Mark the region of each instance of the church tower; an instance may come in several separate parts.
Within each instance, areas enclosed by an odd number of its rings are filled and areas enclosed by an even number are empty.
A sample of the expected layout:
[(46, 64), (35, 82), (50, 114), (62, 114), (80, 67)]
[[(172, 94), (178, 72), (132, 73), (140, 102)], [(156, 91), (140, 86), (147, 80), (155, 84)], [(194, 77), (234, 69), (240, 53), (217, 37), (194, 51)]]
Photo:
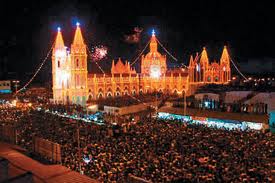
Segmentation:
[(87, 89), (88, 91), (87, 84), (88, 71), (87, 68), (87, 55), (86, 46), (84, 42), (79, 23), (76, 23), (77, 26), (72, 45), (71, 46), (71, 95), (71, 99), (72, 103), (77, 104), (84, 106), (86, 105), (87, 97)]
[(189, 76), (189, 80), (190, 82), (194, 82), (195, 78), (194, 76), (195, 72), (194, 74), (195, 69), (194, 60), (193, 59), (193, 55), (190, 56), (190, 57), (188, 69)]
[(63, 103), (69, 102), (68, 96), (68, 92), (70, 83), (70, 61), (69, 56), (66, 50), (62, 36), (61, 30), (59, 27), (56, 39), (54, 45), (52, 55), (52, 76), (53, 94), (53, 98), (55, 103)]
[(165, 55), (162, 55), (158, 52), (157, 47), (158, 49), (157, 39), (155, 35), (155, 31), (153, 29), (152, 34), (152, 36), (150, 42), (150, 52), (145, 55), (146, 56), (142, 55), (141, 62), (141, 73), (145, 75), (147, 75), (158, 78), (159, 77), (165, 74), (167, 70), (166, 57)]
[(208, 70), (209, 62), (208, 55), (205, 47), (203, 47), (203, 50), (201, 54), (200, 61), (199, 70), (198, 68), (199, 74), (199, 81), (204, 82), (206, 81), (206, 74)]
[(224, 46), (224, 47), (221, 58), (220, 59), (220, 79), (221, 77), (220, 81), (223, 83), (224, 83), (228, 82), (231, 78), (231, 74), (230, 61), (230, 57), (226, 46)]

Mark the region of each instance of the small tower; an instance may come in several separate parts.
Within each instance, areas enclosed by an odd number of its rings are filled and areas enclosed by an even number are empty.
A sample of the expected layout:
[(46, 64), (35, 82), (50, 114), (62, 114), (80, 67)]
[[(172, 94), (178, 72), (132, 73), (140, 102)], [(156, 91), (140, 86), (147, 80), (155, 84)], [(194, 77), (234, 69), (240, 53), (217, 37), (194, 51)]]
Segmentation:
[(71, 82), (72, 80), (71, 87), (71, 99), (74, 104), (79, 104), (83, 106), (87, 105), (86, 104), (88, 91), (87, 90), (87, 77), (88, 73), (87, 66), (87, 55), (86, 46), (84, 42), (79, 23), (77, 23), (76, 26), (76, 30), (71, 48), (71, 75), (72, 73)]
[(222, 54), (220, 60), (220, 76), (221, 80), (219, 80), (223, 83), (224, 83), (228, 82), (231, 78), (231, 74), (230, 61), (230, 57), (226, 46), (224, 46)]
[(70, 61), (69, 57), (67, 54), (66, 49), (62, 36), (61, 30), (62, 29), (58, 28), (57, 36), (54, 45), (52, 55), (52, 72), (53, 94), (53, 98), (55, 103), (64, 103), (68, 102), (68, 94), (67, 90), (69, 89), (70, 75), (69, 65), (70, 65), (69, 61)]

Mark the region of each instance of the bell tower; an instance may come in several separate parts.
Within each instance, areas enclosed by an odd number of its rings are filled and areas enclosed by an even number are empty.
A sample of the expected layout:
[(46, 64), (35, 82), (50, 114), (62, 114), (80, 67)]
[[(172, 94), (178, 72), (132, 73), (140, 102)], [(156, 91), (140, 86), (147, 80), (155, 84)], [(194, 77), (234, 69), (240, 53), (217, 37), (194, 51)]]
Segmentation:
[(86, 46), (84, 42), (79, 23), (77, 23), (76, 26), (76, 30), (71, 48), (71, 82), (72, 80), (71, 87), (71, 99), (72, 103), (77, 104), (84, 106), (86, 105), (87, 97), (87, 77), (88, 73), (87, 66), (87, 55)]
[(221, 77), (219, 78), (221, 78), (221, 82), (224, 83), (228, 82), (231, 78), (231, 74), (230, 61), (230, 57), (226, 46), (224, 46), (224, 47), (221, 58), (220, 59), (220, 65), (221, 69), (220, 73)]
[(61, 30), (59, 27), (56, 39), (54, 45), (52, 55), (52, 80), (53, 88), (52, 86), (53, 92), (53, 98), (55, 103), (64, 103), (62, 104), (69, 102), (68, 96), (68, 92), (70, 85), (70, 61), (69, 56), (67, 53), (62, 36)]
[(203, 47), (203, 50), (201, 54), (199, 70), (199, 81), (204, 82), (207, 80), (206, 77), (206, 72), (208, 71), (209, 61), (207, 52), (205, 47)]
[(152, 34), (150, 41), (150, 52), (145, 55), (146, 56), (142, 55), (141, 62), (141, 73), (145, 75), (149, 75), (157, 78), (166, 73), (167, 67), (166, 61), (166, 57), (165, 55), (161, 55), (158, 51), (158, 48), (157, 39), (155, 35), (155, 31), (153, 29)]

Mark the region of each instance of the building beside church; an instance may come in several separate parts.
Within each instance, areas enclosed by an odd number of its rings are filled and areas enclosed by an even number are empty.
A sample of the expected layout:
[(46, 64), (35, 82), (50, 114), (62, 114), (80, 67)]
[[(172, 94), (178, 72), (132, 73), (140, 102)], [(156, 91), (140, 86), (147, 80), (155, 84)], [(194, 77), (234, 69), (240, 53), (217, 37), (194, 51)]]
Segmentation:
[(215, 61), (213, 61), (210, 65), (207, 52), (205, 47), (204, 47), (202, 52), (200, 58), (197, 52), (195, 59), (194, 60), (192, 55), (191, 55), (189, 63), (189, 68), (188, 66), (190, 82), (192, 83), (196, 83), (200, 82), (205, 83), (212, 83), (223, 84), (228, 82), (231, 78), (230, 57), (228, 53), (227, 48), (225, 45), (220, 59), (220, 64)]
[(120, 58), (116, 63), (113, 59), (111, 70), (103, 74), (88, 73), (87, 64), (87, 47), (84, 41), (79, 24), (78, 23), (70, 51), (65, 47), (61, 31), (59, 28), (57, 35), (52, 54), (52, 71), (53, 93), (53, 101), (56, 103), (68, 103), (79, 104), (85, 106), (87, 101), (102, 98), (126, 95), (137, 95), (141, 93), (150, 93), (156, 91), (166, 93), (175, 93), (179, 95), (190, 94), (190, 86), (203, 83), (226, 83), (230, 78), (230, 65), (228, 53), (225, 47), (223, 52), (220, 65), (214, 62), (210, 66), (205, 48), (199, 62), (197, 57), (193, 60), (192, 55), (190, 60), (189, 69), (186, 68), (168, 69), (167, 64), (166, 56), (158, 52), (158, 46), (156, 37), (153, 32), (150, 42), (150, 48), (149, 52), (141, 57), (141, 73), (137, 73), (135, 69), (131, 67), (130, 63), (125, 60), (125, 64)]

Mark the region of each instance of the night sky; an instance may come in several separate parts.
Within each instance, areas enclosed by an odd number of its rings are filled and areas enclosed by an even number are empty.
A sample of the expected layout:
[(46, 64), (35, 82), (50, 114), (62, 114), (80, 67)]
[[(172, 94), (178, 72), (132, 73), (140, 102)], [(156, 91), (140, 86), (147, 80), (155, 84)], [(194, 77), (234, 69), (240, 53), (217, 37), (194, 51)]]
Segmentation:
[[(66, 46), (70, 46), (75, 28), (76, 21), (80, 21), (84, 37), (89, 46), (102, 44), (107, 46), (109, 50), (108, 58), (104, 62), (105, 64), (119, 57), (132, 61), (135, 58), (139, 51), (146, 43), (150, 37), (151, 31), (154, 27), (158, 38), (167, 48), (170, 52), (178, 58), (180, 62), (187, 64), (190, 55), (201, 50), (203, 46), (206, 46), (211, 60), (220, 58), (221, 52), (224, 44), (228, 45), (232, 57), (235, 61), (240, 63), (250, 58), (259, 59), (268, 57), (275, 58), (275, 32), (274, 28), (275, 20), (275, 6), (260, 1), (256, 2), (246, 1), (239, 2), (225, 1), (212, 2), (206, 1), (191, 1), (179, 3), (180, 2), (167, 1), (163, 2), (159, 1), (154, 2), (138, 1), (123, 1), (119, 0), (113, 1), (91, 1), (84, 2), (75, 0), (71, 2), (54, 0), (56, 1), (47, 0), (49, 1), (24, 2), (18, 3), (14, 1), (7, 2), (1, 5), (1, 16), (2, 22), (0, 38), (0, 59), (1, 67), (7, 64), (7, 71), (20, 73), (33, 72), (45, 56), (47, 52), (54, 40), (57, 26), (61, 26)], [(124, 41), (124, 35), (132, 33), (133, 28), (137, 26), (143, 27), (142, 38), (139, 44), (129, 44)], [(40, 77), (46, 76), (51, 70), (51, 64), (49, 59)]]

